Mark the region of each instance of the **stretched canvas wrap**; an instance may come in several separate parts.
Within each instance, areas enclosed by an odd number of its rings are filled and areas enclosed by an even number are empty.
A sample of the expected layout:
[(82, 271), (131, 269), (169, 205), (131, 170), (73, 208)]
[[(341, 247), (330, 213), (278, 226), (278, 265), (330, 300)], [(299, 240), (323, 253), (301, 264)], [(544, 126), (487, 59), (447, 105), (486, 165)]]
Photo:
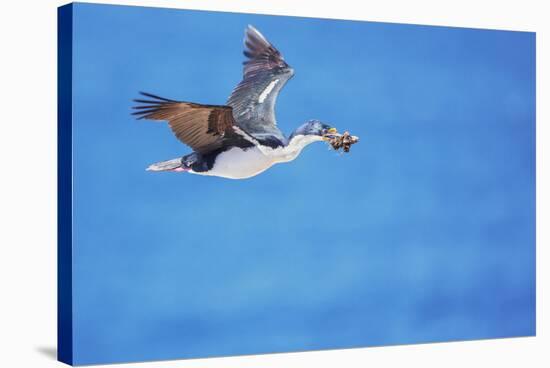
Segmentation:
[(76, 3), (59, 8), (59, 360), (79, 365), (407, 344), (535, 335), (535, 33), (504, 31)]

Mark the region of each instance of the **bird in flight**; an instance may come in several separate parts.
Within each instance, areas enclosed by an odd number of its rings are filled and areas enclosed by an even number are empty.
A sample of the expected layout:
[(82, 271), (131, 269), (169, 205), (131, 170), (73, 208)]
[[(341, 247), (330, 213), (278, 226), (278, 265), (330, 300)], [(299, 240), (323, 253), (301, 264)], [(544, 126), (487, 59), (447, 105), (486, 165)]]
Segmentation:
[(226, 105), (210, 105), (173, 100), (142, 92), (142, 98), (134, 100), (138, 104), (134, 113), (139, 119), (166, 121), (177, 138), (194, 151), (182, 157), (152, 164), (146, 169), (150, 171), (163, 171), (182, 172), (235, 179), (250, 178), (263, 172), (275, 164), (292, 161), (300, 154), (303, 148), (314, 142), (327, 141), (337, 133), (336, 129), (318, 120), (310, 120), (300, 126), (287, 138), (277, 126), (275, 115), (275, 104), (279, 92), (294, 74), (294, 70), (287, 64), (281, 54), (257, 29), (250, 25), (245, 29), (243, 79), (233, 90)]

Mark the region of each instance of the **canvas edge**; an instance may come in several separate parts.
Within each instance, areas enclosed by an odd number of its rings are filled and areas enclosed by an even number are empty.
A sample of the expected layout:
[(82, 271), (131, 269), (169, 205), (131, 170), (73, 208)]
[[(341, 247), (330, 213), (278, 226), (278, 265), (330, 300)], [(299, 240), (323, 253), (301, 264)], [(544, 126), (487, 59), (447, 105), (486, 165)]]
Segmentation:
[(57, 161), (58, 166), (57, 171), (57, 203), (58, 207), (57, 216), (58, 251), (57, 258), (57, 285), (58, 289), (57, 300), (57, 357), (58, 361), (71, 365), (73, 364), (73, 328), (72, 297), (72, 68), (73, 40), (73, 3), (57, 7), (57, 38), (58, 43), (57, 80), (58, 84), (57, 91), (58, 102)]

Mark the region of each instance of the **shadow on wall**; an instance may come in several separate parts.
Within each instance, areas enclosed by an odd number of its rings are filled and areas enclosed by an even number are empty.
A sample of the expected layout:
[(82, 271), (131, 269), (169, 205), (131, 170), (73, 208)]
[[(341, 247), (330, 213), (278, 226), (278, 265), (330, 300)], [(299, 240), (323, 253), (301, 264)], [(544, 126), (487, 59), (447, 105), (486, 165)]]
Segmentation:
[(43, 347), (36, 347), (36, 351), (50, 359), (57, 360), (57, 350), (55, 347), (47, 346), (46, 347), (42, 346)]

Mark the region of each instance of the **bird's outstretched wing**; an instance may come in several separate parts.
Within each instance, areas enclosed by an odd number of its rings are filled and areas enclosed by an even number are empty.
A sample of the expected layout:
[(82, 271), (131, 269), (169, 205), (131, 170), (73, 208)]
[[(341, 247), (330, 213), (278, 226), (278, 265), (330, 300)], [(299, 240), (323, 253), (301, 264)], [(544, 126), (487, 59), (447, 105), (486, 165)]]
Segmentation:
[(283, 134), (277, 129), (274, 108), (279, 92), (294, 73), (293, 69), (285, 62), (280, 52), (258, 31), (253, 27), (249, 25), (245, 31), (245, 38), (244, 43), (245, 47), (244, 54), (247, 58), (244, 64), (243, 79), (235, 88), (229, 98), (227, 104), (232, 107), (235, 120), (238, 125), (253, 135), (270, 134)]
[(237, 126), (234, 121), (231, 107), (220, 105), (206, 105), (172, 100), (141, 92), (147, 99), (134, 99), (139, 105), (132, 107), (138, 111), (132, 113), (140, 119), (167, 121), (176, 137), (195, 151), (201, 153), (207, 153), (228, 145), (236, 145), (240, 147), (250, 147), (255, 145), (254, 138)]

